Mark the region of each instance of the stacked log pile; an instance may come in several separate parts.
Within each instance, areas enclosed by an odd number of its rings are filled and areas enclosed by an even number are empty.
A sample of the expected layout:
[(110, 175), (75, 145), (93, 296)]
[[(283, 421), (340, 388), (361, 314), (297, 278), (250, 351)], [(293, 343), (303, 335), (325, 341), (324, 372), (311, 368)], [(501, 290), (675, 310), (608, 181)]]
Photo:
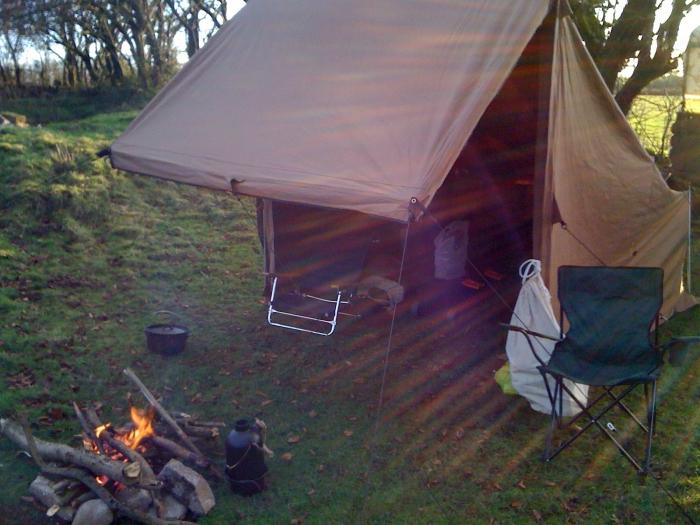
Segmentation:
[[(167, 412), (132, 370), (127, 369), (123, 372), (141, 391), (150, 404), (146, 411), (131, 406), (132, 422), (119, 428), (101, 422), (95, 409), (73, 406), (82, 430), (83, 443), (80, 448), (35, 438), (26, 420), (0, 419), (0, 432), (32, 457), (41, 471), (28, 489), (33, 500), (46, 509), (46, 514), (74, 525), (108, 525), (121, 516), (148, 525), (185, 525), (208, 513), (216, 503), (209, 483), (199, 471), (221, 477), (197, 445), (196, 440), (217, 440), (223, 423), (211, 421), (200, 421), (188, 414)], [(161, 419), (159, 425), (155, 425), (155, 414)]]

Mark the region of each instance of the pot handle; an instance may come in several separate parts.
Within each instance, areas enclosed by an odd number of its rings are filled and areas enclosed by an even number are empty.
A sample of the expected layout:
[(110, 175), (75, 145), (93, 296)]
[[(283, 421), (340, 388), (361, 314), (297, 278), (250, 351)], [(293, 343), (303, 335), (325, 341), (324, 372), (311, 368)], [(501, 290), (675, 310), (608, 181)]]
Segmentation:
[(175, 317), (181, 321), (185, 320), (178, 314), (174, 312), (166, 310), (160, 310), (152, 313), (153, 316), (165, 314), (171, 317)]

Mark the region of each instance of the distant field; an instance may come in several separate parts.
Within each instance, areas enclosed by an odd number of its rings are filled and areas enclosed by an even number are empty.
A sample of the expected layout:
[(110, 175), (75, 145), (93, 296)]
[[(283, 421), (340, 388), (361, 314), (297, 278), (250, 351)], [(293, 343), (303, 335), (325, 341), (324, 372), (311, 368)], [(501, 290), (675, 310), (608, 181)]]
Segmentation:
[[(670, 149), (671, 127), (675, 119), (677, 112), (681, 109), (682, 97), (677, 96), (645, 95), (637, 98), (628, 116), (629, 121), (646, 149), (655, 154), (668, 155)], [(700, 99), (687, 100), (686, 110), (700, 113)]]

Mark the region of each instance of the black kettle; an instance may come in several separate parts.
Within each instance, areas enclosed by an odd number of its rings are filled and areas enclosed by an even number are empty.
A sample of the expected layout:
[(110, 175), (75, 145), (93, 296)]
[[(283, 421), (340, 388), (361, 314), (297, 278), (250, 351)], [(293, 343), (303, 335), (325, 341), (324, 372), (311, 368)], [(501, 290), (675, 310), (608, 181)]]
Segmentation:
[(263, 491), (266, 487), (265, 475), (269, 472), (264, 459), (265, 452), (264, 435), (264, 428), (261, 428), (255, 420), (247, 419), (240, 419), (235, 422), (235, 427), (229, 434), (226, 441), (226, 472), (232, 491), (242, 495), (249, 496)]

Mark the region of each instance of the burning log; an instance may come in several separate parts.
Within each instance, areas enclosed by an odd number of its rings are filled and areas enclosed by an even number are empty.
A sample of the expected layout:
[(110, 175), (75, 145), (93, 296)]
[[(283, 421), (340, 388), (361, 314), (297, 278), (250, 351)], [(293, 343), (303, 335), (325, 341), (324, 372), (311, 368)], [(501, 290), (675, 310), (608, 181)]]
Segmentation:
[[(144, 459), (142, 455), (135, 450), (135, 447), (130, 447), (123, 441), (116, 439), (110, 426), (102, 424), (97, 415), (94, 411), (88, 412), (88, 417), (95, 428), (99, 429), (99, 434), (93, 431), (94, 439), (99, 442), (103, 440), (113, 449), (117, 451), (133, 463), (141, 465), (142, 477), (141, 485), (151, 489), (156, 489), (160, 488), (161, 484), (156, 478), (154, 473), (148, 462)], [(74, 403), (74, 409), (80, 420), (87, 424), (86, 418), (76, 403)], [(104, 454), (104, 449), (98, 444), (102, 454)], [(132, 406), (132, 418), (134, 409)], [(147, 432), (145, 436), (148, 437)]]
[[(106, 523), (114, 517), (123, 516), (147, 525), (185, 525), (191, 523), (183, 520), (187, 515), (201, 516), (209, 512), (216, 502), (207, 480), (194, 470), (183, 465), (178, 459), (200, 468), (208, 467), (219, 479), (223, 477), (188, 438), (182, 439), (183, 430), (132, 372), (126, 374), (135, 380), (151, 405), (145, 411), (130, 404), (132, 421), (123, 427), (114, 427), (109, 423), (102, 423), (94, 408), (88, 407), (83, 409), (75, 402), (73, 408), (83, 430), (83, 449), (34, 438), (26, 420), (20, 415), (21, 425), (10, 419), (0, 419), (0, 435), (5, 435), (20, 448), (29, 451), (42, 472), (32, 484), (30, 491), (36, 500), (48, 507), (47, 515), (84, 525), (95, 523), (98, 518)], [(220, 424), (213, 422), (202, 424), (189, 416), (182, 426), (195, 436), (209, 438), (218, 436)], [(188, 447), (157, 434), (153, 424), (157, 412)], [(169, 460), (156, 477), (153, 470)]]
[(204, 455), (179, 426), (176, 422), (157, 400), (155, 397), (131, 369), (127, 368), (122, 371), (141, 391), (144, 396), (155, 409), (166, 423), (172, 428), (175, 433), (189, 449), (202, 459)]
[[(54, 461), (74, 465), (88, 470), (97, 476), (103, 476), (126, 485), (140, 485), (141, 479), (141, 467), (138, 463), (115, 461), (102, 456), (77, 449), (64, 444), (48, 442), (40, 439), (35, 439), (37, 450), (41, 457), (47, 461)], [(26, 435), (21, 426), (11, 420), (2, 418), (0, 422), (0, 432), (7, 437), (20, 448), (31, 453)]]
[[(115, 510), (122, 515), (135, 520), (146, 525), (195, 525), (191, 522), (176, 520), (164, 520), (133, 509), (117, 500), (109, 491), (99, 484), (91, 474), (79, 468), (52, 467), (46, 464), (40, 443), (47, 443), (35, 439), (32, 435), (26, 422), (21, 429), (23, 433), (23, 441), (33, 458), (44, 474), (51, 476), (56, 476), (62, 479), (67, 478), (78, 480), (89, 489), (112, 510)], [(7, 425), (2, 425), (9, 420), (0, 419), (0, 430), (6, 431)], [(6, 433), (4, 434), (14, 441), (14, 439)], [(19, 426), (11, 422), (15, 427)]]
[(97, 437), (94, 430), (98, 426), (91, 426), (88, 422), (77, 404), (78, 403), (73, 402), (74, 411), (85, 433), (90, 440), (95, 446), (98, 450), (101, 455), (106, 456), (106, 454), (102, 446), (101, 441)]

